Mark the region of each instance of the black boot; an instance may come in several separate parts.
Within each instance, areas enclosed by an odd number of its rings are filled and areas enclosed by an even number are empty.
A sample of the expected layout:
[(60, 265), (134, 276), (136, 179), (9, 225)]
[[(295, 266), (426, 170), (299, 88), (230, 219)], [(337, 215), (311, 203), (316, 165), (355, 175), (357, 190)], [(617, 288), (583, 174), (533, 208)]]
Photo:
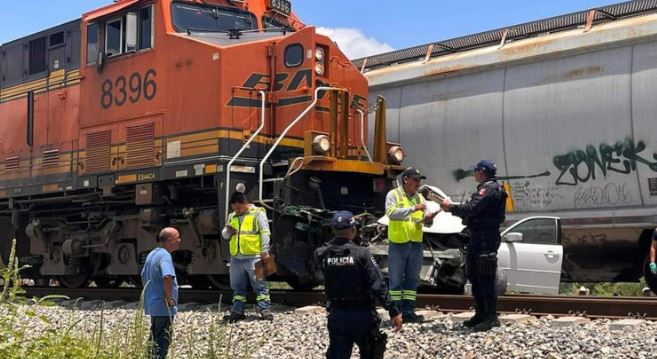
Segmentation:
[(480, 313), (482, 312), (477, 311), (470, 319), (466, 320), (463, 322), (463, 326), (468, 328), (473, 327), (480, 323), (485, 319), (483, 314)]
[(487, 316), (483, 321), (482, 321), (473, 327), (473, 330), (476, 332), (488, 331), (494, 327), (499, 327), (500, 323), (498, 318), (496, 314)]

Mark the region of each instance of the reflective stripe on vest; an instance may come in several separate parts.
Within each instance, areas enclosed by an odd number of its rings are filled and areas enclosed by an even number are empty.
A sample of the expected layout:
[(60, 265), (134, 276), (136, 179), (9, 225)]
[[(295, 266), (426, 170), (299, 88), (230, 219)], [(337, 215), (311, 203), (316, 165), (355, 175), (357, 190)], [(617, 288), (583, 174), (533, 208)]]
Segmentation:
[[(408, 218), (399, 220), (390, 218), (388, 229), (388, 237), (390, 242), (397, 244), (406, 243), (410, 241), (415, 242), (422, 242), (422, 223), (424, 214), (423, 211), (414, 211)], [(423, 199), (418, 193), (417, 197), (418, 201), (411, 201), (403, 191), (403, 187), (398, 187), (394, 192), (397, 206), (396, 209), (403, 208), (411, 208), (420, 203), (424, 203)]]
[(263, 208), (253, 207), (243, 216), (241, 223), (237, 214), (234, 211), (228, 225), (236, 229), (236, 233), (231, 237), (229, 246), (231, 255), (235, 256), (236, 254), (247, 255), (257, 255), (261, 253), (261, 240), (257, 222), (256, 219), (256, 214)]

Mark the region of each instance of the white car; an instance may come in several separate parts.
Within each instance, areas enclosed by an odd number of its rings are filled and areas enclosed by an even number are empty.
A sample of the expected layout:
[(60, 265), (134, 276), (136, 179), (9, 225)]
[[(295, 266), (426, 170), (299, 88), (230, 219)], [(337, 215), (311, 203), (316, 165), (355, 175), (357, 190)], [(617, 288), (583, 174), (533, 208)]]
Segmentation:
[[(561, 230), (559, 218), (555, 217), (539, 216), (541, 217), (529, 217), (515, 223), (501, 232), (502, 242), (498, 251), (498, 268), (500, 273), (498, 277), (499, 294), (510, 291), (539, 294), (558, 294), (560, 284), (563, 256), (563, 248), (561, 244)], [(428, 210), (433, 212), (440, 211), (434, 219), (434, 223), (429, 227), (424, 227), (424, 234), (446, 235), (459, 233), (465, 228), (458, 217), (442, 211), (437, 203), (430, 201), (426, 201)], [(427, 273), (432, 273), (432, 256), (440, 257), (443, 253), (425, 250), (424, 255), (425, 259), (421, 276), (423, 282), (428, 282), (423, 278), (428, 277)], [(387, 254), (387, 250), (383, 248), (377, 248), (372, 252), (382, 257)], [(388, 225), (389, 219), (385, 216), (379, 219), (378, 224)], [(435, 187), (431, 186), (432, 191), (441, 194), (444, 198), (444, 193)], [(444, 253), (448, 256), (454, 257), (454, 253)], [(384, 257), (383, 268), (388, 264)]]
[(559, 294), (559, 289), (562, 269), (563, 253), (563, 247), (561, 243), (561, 234), (560, 219), (556, 217), (539, 216), (541, 217), (529, 217), (513, 224), (501, 233), (502, 242), (498, 252), (498, 267), (502, 269), (507, 282), (507, 290), (522, 292), (542, 294)]

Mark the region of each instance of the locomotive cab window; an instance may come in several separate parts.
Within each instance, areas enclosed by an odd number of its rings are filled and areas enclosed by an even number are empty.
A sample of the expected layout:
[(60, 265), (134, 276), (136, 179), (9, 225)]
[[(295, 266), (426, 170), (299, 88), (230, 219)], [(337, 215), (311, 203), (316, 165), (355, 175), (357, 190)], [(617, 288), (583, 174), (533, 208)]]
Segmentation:
[(304, 52), (302, 44), (293, 44), (288, 46), (285, 50), (285, 65), (288, 67), (295, 67), (300, 66), (303, 62), (304, 56)]
[(92, 64), (96, 62), (98, 57), (99, 48), (98, 47), (99, 37), (98, 24), (94, 23), (87, 26), (87, 37), (86, 60), (86, 64)]
[(139, 31), (138, 48), (140, 50), (144, 49), (148, 49), (152, 47), (153, 39), (153, 27), (152, 10), (152, 6), (148, 6), (139, 10), (139, 20), (138, 27)]
[(105, 54), (109, 57), (118, 55), (122, 53), (123, 43), (123, 19), (115, 19), (117, 20), (108, 21), (105, 28)]
[[(105, 23), (104, 42), (105, 40), (105, 56), (110, 57), (146, 49), (153, 48), (153, 15), (152, 6), (147, 6), (127, 13), (122, 17), (109, 20)], [(87, 63), (94, 63), (96, 60), (99, 35), (98, 25), (94, 24), (90, 24), (87, 28)]]

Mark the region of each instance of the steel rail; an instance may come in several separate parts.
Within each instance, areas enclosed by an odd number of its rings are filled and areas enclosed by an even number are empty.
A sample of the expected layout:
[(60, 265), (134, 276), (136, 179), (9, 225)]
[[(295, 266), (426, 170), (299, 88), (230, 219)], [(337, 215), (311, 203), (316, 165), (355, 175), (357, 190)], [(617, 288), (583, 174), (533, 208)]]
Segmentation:
[[(611, 297), (507, 295), (498, 298), (498, 311), (505, 313), (513, 313), (520, 312), (539, 316), (548, 315), (558, 316), (579, 315), (594, 318), (617, 318), (638, 317), (657, 321), (657, 298), (651, 297)], [(114, 301), (118, 300), (139, 301), (140, 290), (133, 288), (119, 288), (115, 289), (93, 288), (70, 289), (59, 287), (25, 287), (27, 297), (42, 297), (48, 295), (65, 295), (71, 298), (84, 298), (84, 300), (97, 300)], [(417, 300), (418, 307), (430, 307), (445, 312), (460, 312), (470, 310), (473, 305), (472, 297), (460, 295), (419, 294)], [(326, 300), (322, 291), (299, 292), (290, 290), (274, 290), (269, 292), (273, 302), (290, 306), (322, 305)], [(232, 292), (225, 290), (197, 290), (181, 288), (180, 293), (180, 303), (187, 303), (194, 302), (202, 304), (209, 304), (218, 303), (220, 299), (227, 304), (232, 299)], [(254, 302), (255, 296), (251, 293), (249, 300)]]

